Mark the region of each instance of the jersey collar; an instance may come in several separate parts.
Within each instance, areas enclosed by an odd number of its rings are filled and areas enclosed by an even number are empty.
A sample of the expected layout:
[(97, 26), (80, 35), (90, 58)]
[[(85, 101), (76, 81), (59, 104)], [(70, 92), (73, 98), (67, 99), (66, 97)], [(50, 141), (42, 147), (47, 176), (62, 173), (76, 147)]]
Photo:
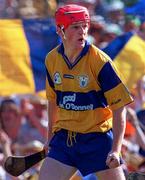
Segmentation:
[(58, 49), (58, 53), (60, 53), (64, 59), (69, 69), (71, 69), (79, 62), (82, 57), (86, 55), (89, 49), (90, 45), (86, 40), (85, 45), (81, 52), (78, 56), (74, 62), (75, 63), (70, 63), (69, 59), (68, 58), (64, 53), (64, 47), (62, 42)]

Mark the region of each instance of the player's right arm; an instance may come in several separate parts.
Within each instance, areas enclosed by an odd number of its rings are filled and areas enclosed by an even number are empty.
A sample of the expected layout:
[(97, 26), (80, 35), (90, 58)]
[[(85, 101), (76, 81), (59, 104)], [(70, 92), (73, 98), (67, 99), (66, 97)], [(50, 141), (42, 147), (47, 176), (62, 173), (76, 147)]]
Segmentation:
[[(49, 71), (47, 70), (49, 69), (48, 66), (47, 61), (46, 62), (45, 62), (47, 75), (46, 78), (46, 94), (48, 102), (48, 108), (47, 106), (48, 116), (48, 125), (47, 138), (44, 148), (47, 154), (49, 147), (49, 143), (53, 135), (53, 126), (56, 121), (57, 117), (57, 111), (56, 98), (56, 94), (54, 88), (54, 84), (51, 76)], [(46, 61), (47, 59), (46, 57)]]
[(57, 108), (56, 101), (54, 100), (52, 100), (48, 102), (48, 143), (50, 141), (53, 135), (52, 128), (57, 119)]
[(48, 101), (48, 132), (47, 139), (44, 146), (45, 152), (47, 153), (49, 149), (49, 143), (53, 135), (53, 129), (52, 131), (54, 123), (56, 122), (57, 116), (57, 106), (55, 101), (53, 100), (50, 101)]

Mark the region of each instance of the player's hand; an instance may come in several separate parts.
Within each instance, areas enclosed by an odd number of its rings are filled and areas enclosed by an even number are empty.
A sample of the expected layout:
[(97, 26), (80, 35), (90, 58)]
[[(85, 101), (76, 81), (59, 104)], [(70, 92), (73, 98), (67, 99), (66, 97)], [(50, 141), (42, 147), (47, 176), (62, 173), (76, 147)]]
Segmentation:
[(110, 152), (107, 157), (106, 164), (109, 168), (116, 168), (116, 167), (120, 166), (120, 158), (119, 153), (115, 152)]

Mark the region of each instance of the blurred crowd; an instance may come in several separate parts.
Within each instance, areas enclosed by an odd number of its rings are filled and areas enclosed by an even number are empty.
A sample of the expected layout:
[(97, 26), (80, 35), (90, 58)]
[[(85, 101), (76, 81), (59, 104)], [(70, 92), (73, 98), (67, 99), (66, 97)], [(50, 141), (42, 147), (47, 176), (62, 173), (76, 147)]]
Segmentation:
[[(0, 108), (0, 160), (1, 166), (0, 175), (0, 179), (4, 180), (7, 179), (11, 179), (12, 177), (5, 173), (4, 169), (2, 167), (4, 166), (2, 166), (5, 160), (5, 158), (13, 154), (14, 155), (26, 155), (42, 150), (44, 142), (45, 142), (47, 135), (47, 127), (48, 123), (47, 116), (46, 100), (42, 99), (37, 96), (27, 95), (23, 96), (19, 96), (5, 97), (1, 99)], [(34, 173), (37, 177), (37, 174), (39, 170), (39, 165), (32, 168), (21, 177), (21, 176), (17, 179), (27, 179), (31, 177), (32, 175), (34, 179)]]
[[(82, 1), (76, 0), (36, 0), (0, 0), (0, 19), (9, 19), (22, 18), (26, 19), (39, 18), (54, 18), (54, 12), (58, 6), (69, 3), (76, 3), (87, 7), (91, 15), (91, 20), (88, 41), (95, 44), (98, 47), (102, 49), (118, 36), (131, 31), (136, 33), (145, 41), (145, 28), (144, 17), (127, 13), (129, 8), (135, 4), (138, 0), (80, 0)], [(0, 97), (0, 180), (19, 179), (37, 179), (40, 166), (39, 164), (27, 171), (21, 176), (17, 178), (12, 177), (4, 171), (3, 164), (6, 158), (7, 157), (12, 154), (17, 155), (26, 155), (41, 150), (47, 136), (47, 127), (48, 123), (47, 114), (47, 101), (37, 95), (28, 95), (13, 95), (9, 97)], [(127, 107), (127, 123), (125, 135), (122, 150), (122, 154), (124, 161), (124, 170), (126, 174), (135, 171), (145, 172), (145, 74), (137, 83), (131, 92), (134, 98), (134, 102)]]
[(91, 24), (89, 40), (99, 47), (102, 48), (106, 46), (108, 42), (109, 42), (117, 36), (120, 35), (125, 32), (129, 32), (130, 30), (135, 31), (137, 31), (139, 27), (140, 27), (142, 23), (142, 19), (136, 15), (132, 15), (128, 13), (128, 7), (132, 6), (135, 3), (140, 0), (80, 0), (82, 1), (76, 0), (40, 0), (24, 0), (26, 1), (20, 0), (0, 0), (0, 18), (3, 19), (7, 18), (11, 19), (18, 18), (28, 19), (39, 18), (53, 18), (54, 16), (55, 11), (58, 6), (69, 3), (75, 3), (86, 6), (88, 8), (91, 15)]
[(108, 42), (112, 41), (116, 36), (120, 35), (125, 32), (133, 31), (137, 31), (140, 27), (142, 23), (142, 19), (137, 15), (134, 15), (130, 14), (128, 8), (133, 5), (138, 1), (141, 1), (139, 0), (80, 0), (82, 1), (76, 0), (36, 0), (38, 1), (32, 0), (0, 0), (0, 18), (3, 19), (13, 19), (18, 18), (27, 19), (40, 18), (38, 19), (45, 18), (53, 18), (56, 8), (64, 4), (73, 3), (79, 4), (84, 6), (87, 7), (91, 15), (91, 24), (89, 40), (90, 41), (97, 45), (98, 47), (102, 48), (106, 46)]

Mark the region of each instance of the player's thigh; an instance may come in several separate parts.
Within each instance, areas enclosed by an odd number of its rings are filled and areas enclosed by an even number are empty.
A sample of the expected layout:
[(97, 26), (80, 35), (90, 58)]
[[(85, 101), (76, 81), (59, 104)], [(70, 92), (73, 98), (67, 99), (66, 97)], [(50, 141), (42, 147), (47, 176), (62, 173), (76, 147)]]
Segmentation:
[(109, 169), (101, 171), (100, 171), (96, 173), (99, 180), (108, 180), (106, 179), (111, 180), (126, 180), (122, 167), (120, 165), (120, 167)]
[(41, 167), (39, 176), (39, 180), (45, 180), (43, 179), (48, 180), (46, 179), (51, 180), (67, 180), (74, 174), (76, 170), (75, 168), (64, 164), (56, 160), (49, 157), (47, 157), (44, 161)]

